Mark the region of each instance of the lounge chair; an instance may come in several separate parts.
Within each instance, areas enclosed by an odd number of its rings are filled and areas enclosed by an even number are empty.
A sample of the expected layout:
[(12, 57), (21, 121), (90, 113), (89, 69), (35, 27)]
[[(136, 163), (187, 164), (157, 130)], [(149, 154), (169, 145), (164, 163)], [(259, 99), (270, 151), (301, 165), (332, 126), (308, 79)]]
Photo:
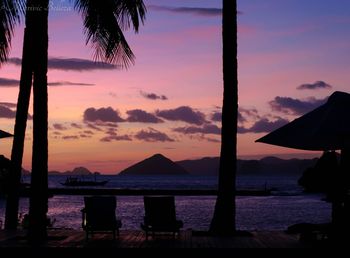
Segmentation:
[(115, 212), (116, 208), (116, 196), (91, 196), (89, 197), (84, 197), (84, 202), (85, 206), (82, 210), (82, 226), (86, 233), (86, 240), (88, 240), (89, 233), (93, 234), (95, 232), (113, 232), (113, 239), (115, 239), (116, 231), (119, 237), (119, 229), (122, 225), (121, 221), (117, 220)]
[(156, 232), (172, 232), (174, 238), (176, 233), (179, 233), (179, 229), (183, 227), (183, 223), (181, 220), (177, 220), (176, 218), (175, 201), (174, 196), (144, 196), (144, 206), (145, 210), (144, 223), (141, 224), (141, 228), (145, 231), (146, 235), (146, 239), (148, 239), (149, 232), (152, 232), (152, 237), (154, 238)]

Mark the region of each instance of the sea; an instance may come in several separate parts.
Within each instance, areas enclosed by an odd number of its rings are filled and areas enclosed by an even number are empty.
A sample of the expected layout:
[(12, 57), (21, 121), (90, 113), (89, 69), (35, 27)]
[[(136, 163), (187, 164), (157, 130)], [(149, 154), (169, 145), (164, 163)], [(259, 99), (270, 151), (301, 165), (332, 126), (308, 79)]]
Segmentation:
[[(272, 194), (268, 196), (236, 196), (236, 225), (239, 230), (261, 231), (278, 230), (286, 230), (288, 226), (299, 223), (325, 223), (331, 221), (331, 204), (326, 202), (324, 194), (315, 194), (305, 193), (297, 183), (298, 176), (237, 176), (237, 189), (273, 189)], [(217, 177), (213, 176), (134, 176), (100, 175), (96, 180), (109, 180), (104, 188), (133, 189), (217, 189)], [(202, 230), (208, 230), (213, 213), (216, 200), (216, 196), (175, 196), (177, 218), (183, 220), (185, 229)], [(53, 226), (57, 228), (74, 229), (81, 229), (82, 217), (81, 210), (83, 206), (83, 196), (58, 195), (50, 198), (48, 216), (55, 221)], [(117, 196), (117, 217), (122, 220), (122, 229), (140, 229), (144, 214), (143, 196)], [(65, 181), (66, 176), (49, 175), (49, 187), (67, 187), (60, 184)], [(29, 198), (20, 198), (20, 217), (28, 212)], [(0, 220), (4, 221), (6, 201), (0, 197)], [(30, 177), (24, 177), (24, 182), (30, 182)], [(93, 179), (86, 176), (85, 179)]]

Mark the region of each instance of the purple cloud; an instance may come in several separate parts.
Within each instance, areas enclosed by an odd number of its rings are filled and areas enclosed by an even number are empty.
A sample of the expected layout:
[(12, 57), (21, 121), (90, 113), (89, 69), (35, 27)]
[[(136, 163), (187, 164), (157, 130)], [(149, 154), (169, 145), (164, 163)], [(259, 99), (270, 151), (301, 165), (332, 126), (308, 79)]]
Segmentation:
[(70, 123), (71, 127), (78, 129), (82, 129), (82, 126), (76, 123), (71, 123), (71, 125)]
[[(16, 116), (16, 112), (17, 111), (10, 109), (14, 107), (16, 107), (16, 105), (12, 105), (12, 103), (6, 103), (1, 105), (0, 106), (0, 118), (14, 119)], [(32, 117), (29, 113), (28, 115), (28, 119), (31, 120), (32, 118)], [(10, 108), (8, 107), (12, 107)]]
[(75, 140), (79, 139), (79, 136), (73, 135), (66, 135), (68, 136), (63, 136), (62, 139), (67, 140)]
[(262, 118), (258, 121), (251, 127), (250, 128), (238, 127), (238, 133), (244, 134), (245, 133), (267, 133), (279, 128), (283, 126), (289, 122), (288, 120), (279, 117), (274, 121), (270, 121), (270, 120), (266, 118)]
[(221, 122), (222, 118), (222, 112), (216, 111), (217, 112), (213, 112), (211, 115), (211, 120), (215, 122)]
[(151, 100), (168, 100), (168, 98), (164, 95), (158, 95), (154, 93), (148, 93), (141, 91), (140, 90), (140, 94), (144, 97)]
[(87, 123), (87, 125), (86, 126), (91, 129), (98, 131), (102, 131), (102, 129), (97, 126), (93, 125), (95, 124)]
[(303, 84), (297, 87), (298, 90), (303, 90), (307, 89), (310, 90), (325, 89), (329, 89), (333, 88), (332, 86), (323, 81), (318, 81), (312, 84)]
[(208, 121), (205, 120), (205, 116), (202, 112), (198, 111), (194, 111), (191, 107), (186, 106), (182, 106), (175, 109), (163, 110), (157, 110), (156, 113), (157, 116), (172, 121), (181, 121), (186, 122), (192, 124), (201, 125)]
[(20, 81), (15, 79), (1, 78), (0, 76), (0, 87), (18, 87), (20, 82)]
[[(258, 111), (254, 108), (251, 108), (251, 109), (239, 107), (237, 115), (238, 122), (241, 123), (247, 122), (249, 120), (246, 118), (258, 119), (261, 117), (258, 115)], [(216, 111), (211, 114), (211, 120), (215, 122), (221, 122), (222, 117), (222, 113), (220, 111)]]
[(219, 135), (221, 134), (221, 130), (218, 126), (210, 124), (207, 124), (202, 127), (197, 127), (193, 126), (189, 127), (182, 127), (174, 128), (173, 131), (178, 132), (184, 134), (195, 134), (199, 133), (204, 134), (214, 134)]
[(148, 128), (148, 131), (144, 130), (139, 131), (135, 136), (136, 139), (141, 140), (148, 142), (174, 142), (174, 140), (172, 139), (164, 133), (163, 133), (152, 128)]
[(110, 107), (106, 108), (102, 108), (98, 109), (93, 108), (89, 108), (84, 111), (84, 121), (87, 122), (99, 122), (97, 121), (106, 122), (111, 122), (115, 123), (120, 122), (124, 122), (125, 120), (120, 117), (119, 112), (118, 110), (114, 110)]
[(4, 106), (0, 106), (0, 118), (3, 118), (12, 119), (16, 117), (16, 111), (14, 111)]
[(317, 99), (313, 97), (306, 99), (308, 100), (303, 100), (295, 99), (288, 97), (283, 97), (277, 96), (274, 100), (269, 102), (271, 109), (274, 111), (283, 112), (281, 113), (296, 115), (302, 115), (318, 107), (326, 102), (327, 98), (325, 99)]
[(108, 129), (105, 133), (110, 136), (116, 136), (117, 134), (117, 130), (114, 128), (108, 128)]
[(153, 10), (158, 11), (162, 11), (174, 13), (179, 13), (192, 14), (197, 16), (214, 17), (221, 16), (222, 14), (222, 9), (220, 8), (205, 8), (185, 7), (172, 7), (166, 6), (152, 5), (148, 5), (147, 7)]
[[(81, 71), (103, 70), (113, 70), (118, 68), (118, 66), (103, 62), (95, 62), (87, 59), (71, 58), (54, 58), (50, 57), (48, 61), (48, 68), (51, 69), (61, 70), (68, 71), (76, 71), (83, 72)], [(13, 64), (19, 66), (21, 66), (22, 60), (19, 58), (9, 58), (7, 63)]]
[(6, 107), (11, 109), (12, 108), (16, 108), (17, 106), (17, 104), (16, 103), (4, 102), (0, 102), (0, 106)]
[(62, 124), (56, 123), (54, 124), (53, 125), (54, 129), (59, 130), (65, 130), (69, 129)]
[(128, 115), (127, 121), (130, 122), (151, 123), (163, 123), (163, 120), (162, 120), (158, 118), (154, 115), (145, 111), (138, 109), (133, 109), (135, 110), (130, 110), (126, 112)]
[(95, 133), (93, 131), (89, 130), (84, 130), (83, 133), (86, 134), (92, 135)]
[[(95, 86), (95, 84), (85, 83), (77, 82), (63, 81), (60, 81), (56, 82), (48, 82), (48, 86)], [(0, 87), (17, 87), (20, 85), (20, 81), (16, 79), (1, 78), (0, 76)]]
[(107, 136), (100, 139), (101, 142), (105, 142), (120, 141), (131, 141), (133, 140), (129, 137), (131, 136), (125, 135), (120, 135), (122, 136), (114, 135), (110, 135), (112, 136)]
[(75, 82), (63, 81), (60, 81), (56, 82), (50, 82), (49, 81), (48, 86), (95, 86), (95, 84)]

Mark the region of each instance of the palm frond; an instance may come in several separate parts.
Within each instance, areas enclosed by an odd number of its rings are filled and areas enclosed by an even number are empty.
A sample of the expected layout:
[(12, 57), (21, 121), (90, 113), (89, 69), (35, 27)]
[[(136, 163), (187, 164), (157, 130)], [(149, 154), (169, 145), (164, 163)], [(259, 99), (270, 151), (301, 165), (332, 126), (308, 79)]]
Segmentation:
[(75, 9), (82, 15), (84, 22), (84, 32), (86, 35), (86, 44), (91, 44), (95, 51), (94, 56), (95, 60), (108, 62), (116, 64), (122, 67), (127, 67), (134, 62), (135, 57), (124, 36), (123, 29), (129, 28), (132, 22), (135, 31), (137, 32), (139, 27), (139, 15), (142, 22), (144, 21), (145, 13), (145, 9), (142, 0), (105, 0), (101, 1), (91, 0), (75, 0)]
[(119, 23), (123, 30), (129, 29), (131, 24), (132, 24), (135, 32), (139, 32), (138, 31), (141, 19), (142, 24), (144, 23), (146, 12), (147, 11), (145, 6), (143, 2), (143, 0), (117, 0), (118, 9), (116, 10), (115, 14), (118, 18)]
[(11, 42), (13, 35), (14, 30), (14, 26), (20, 22), (21, 15), (24, 11), (25, 1), (19, 0), (0, 0), (0, 64), (6, 61), (11, 47)]

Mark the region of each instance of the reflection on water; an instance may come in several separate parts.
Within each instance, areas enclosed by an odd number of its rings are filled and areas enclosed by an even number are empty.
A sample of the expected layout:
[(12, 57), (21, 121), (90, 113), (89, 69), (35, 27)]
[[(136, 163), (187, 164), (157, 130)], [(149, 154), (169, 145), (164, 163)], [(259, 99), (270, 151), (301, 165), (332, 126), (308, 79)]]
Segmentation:
[[(316, 194), (303, 194), (296, 184), (296, 179), (279, 177), (269, 178), (246, 177), (237, 179), (238, 188), (262, 188), (266, 182), (268, 187), (277, 188), (277, 196), (251, 197), (247, 196), (237, 197), (237, 228), (244, 230), (284, 230), (290, 225), (302, 222), (318, 223), (331, 221), (331, 204), (321, 201), (322, 195)], [(125, 178), (121, 180), (116, 180), (121, 177), (109, 177), (110, 182), (105, 187), (135, 188), (182, 189), (207, 189), (214, 188), (216, 184), (216, 178), (210, 177), (189, 177), (185, 178), (170, 177), (163, 179), (154, 177), (150, 179), (140, 178), (136, 179)], [(184, 221), (184, 228), (190, 228), (200, 230), (208, 229), (213, 213), (215, 202), (215, 196), (177, 196), (176, 201), (177, 216)], [(77, 229), (81, 228), (81, 210), (83, 206), (83, 196), (56, 196), (49, 199), (49, 216), (56, 219), (55, 227), (67, 227)], [(142, 196), (117, 196), (117, 215), (122, 221), (124, 229), (139, 229), (144, 215)], [(20, 212), (27, 213), (28, 209), (28, 198), (22, 198), (20, 204)], [(50, 187), (58, 187), (60, 179), (64, 181), (64, 177), (50, 177)], [(4, 220), (5, 200), (0, 198), (0, 219)]]

